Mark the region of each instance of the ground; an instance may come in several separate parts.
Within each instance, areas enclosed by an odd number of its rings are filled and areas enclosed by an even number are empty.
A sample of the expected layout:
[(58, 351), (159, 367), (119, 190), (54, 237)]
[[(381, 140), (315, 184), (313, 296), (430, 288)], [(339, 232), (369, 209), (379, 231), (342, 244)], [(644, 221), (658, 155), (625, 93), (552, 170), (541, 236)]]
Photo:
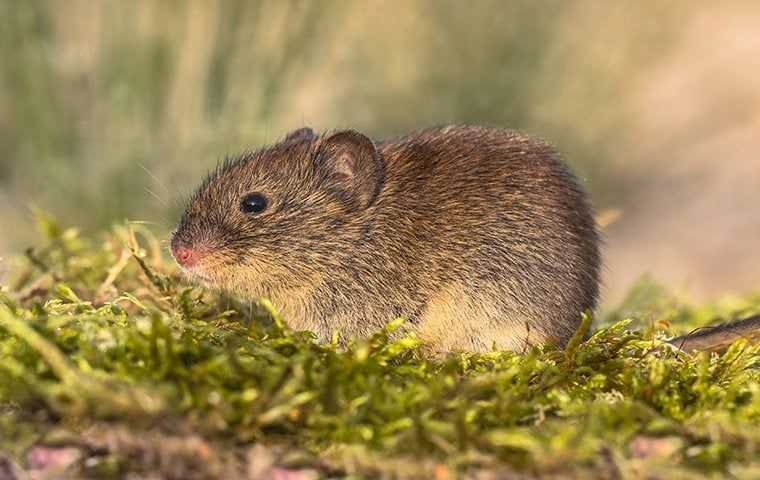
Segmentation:
[[(44, 216), (39, 217), (43, 240), (19, 259), (6, 263), (0, 305), (0, 478), (267, 478), (290, 479), (333, 478), (649, 478), (760, 477), (760, 348), (740, 341), (723, 354), (685, 354), (663, 341), (665, 337), (709, 322), (758, 311), (760, 298), (745, 298), (697, 308), (666, 302), (646, 284), (634, 289), (623, 308), (595, 320), (589, 317), (566, 349), (529, 349), (519, 353), (455, 354), (433, 360), (422, 357), (417, 339), (391, 335), (402, 320), (395, 321), (369, 339), (350, 341), (346, 347), (316, 344), (308, 332), (293, 332), (268, 302), (241, 304), (220, 294), (185, 285), (162, 253), (162, 246), (143, 224), (123, 225), (90, 240)], [(657, 316), (637, 316), (640, 305), (657, 306)]]

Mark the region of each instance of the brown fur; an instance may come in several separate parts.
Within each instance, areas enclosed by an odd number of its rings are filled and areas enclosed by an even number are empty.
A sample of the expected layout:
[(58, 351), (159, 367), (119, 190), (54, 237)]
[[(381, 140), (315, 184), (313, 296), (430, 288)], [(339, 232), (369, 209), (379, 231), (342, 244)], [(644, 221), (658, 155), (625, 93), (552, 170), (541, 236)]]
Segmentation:
[[(501, 349), (518, 350), (529, 344), (553, 342), (563, 345), (576, 329), (583, 312), (596, 307), (600, 260), (595, 223), (584, 193), (555, 152), (544, 143), (512, 131), (474, 126), (454, 126), (430, 129), (377, 144), (357, 132), (345, 131), (317, 136), (307, 128), (296, 131), (281, 142), (227, 162), (210, 175), (192, 199), (174, 235), (173, 242), (208, 252), (204, 259), (188, 272), (210, 285), (227, 289), (244, 298), (270, 297), (294, 329), (309, 329), (325, 340), (337, 329), (352, 337), (369, 334), (400, 315), (436, 351)], [(262, 192), (270, 201), (269, 207), (259, 215), (243, 214), (239, 208), (241, 198), (252, 192)]]

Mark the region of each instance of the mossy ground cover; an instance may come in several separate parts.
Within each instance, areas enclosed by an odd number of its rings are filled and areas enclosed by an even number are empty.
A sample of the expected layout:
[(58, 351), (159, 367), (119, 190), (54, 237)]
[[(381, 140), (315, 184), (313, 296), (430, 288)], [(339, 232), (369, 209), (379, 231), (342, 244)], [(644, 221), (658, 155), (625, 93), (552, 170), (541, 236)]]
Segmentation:
[[(291, 331), (268, 302), (243, 304), (217, 293), (186, 285), (163, 254), (163, 245), (141, 224), (119, 226), (97, 239), (87, 240), (41, 215), (42, 242), (19, 259), (3, 262), (5, 285), (0, 293), (0, 478), (122, 477), (145, 478), (530, 478), (541, 476), (564, 478), (701, 478), (705, 475), (760, 479), (760, 348), (738, 341), (724, 355), (686, 355), (661, 340), (667, 335), (732, 316), (757, 312), (760, 298), (746, 298), (699, 308), (681, 306), (648, 287), (636, 288), (622, 309), (594, 322), (587, 341), (583, 327), (566, 349), (528, 349), (519, 353), (453, 354), (445, 358), (425, 359), (415, 338), (394, 335), (398, 320), (369, 339), (315, 343), (309, 333)], [(650, 305), (660, 314), (642, 320), (622, 318)]]

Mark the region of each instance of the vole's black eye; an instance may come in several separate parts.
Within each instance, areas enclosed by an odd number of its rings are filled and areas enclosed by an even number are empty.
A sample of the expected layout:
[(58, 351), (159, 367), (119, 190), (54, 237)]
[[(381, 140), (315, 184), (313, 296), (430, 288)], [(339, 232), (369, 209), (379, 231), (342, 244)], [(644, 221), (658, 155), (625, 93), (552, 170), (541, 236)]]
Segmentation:
[(240, 208), (243, 213), (250, 214), (256, 214), (260, 213), (266, 209), (268, 203), (266, 197), (260, 193), (252, 193), (247, 195), (242, 199)]

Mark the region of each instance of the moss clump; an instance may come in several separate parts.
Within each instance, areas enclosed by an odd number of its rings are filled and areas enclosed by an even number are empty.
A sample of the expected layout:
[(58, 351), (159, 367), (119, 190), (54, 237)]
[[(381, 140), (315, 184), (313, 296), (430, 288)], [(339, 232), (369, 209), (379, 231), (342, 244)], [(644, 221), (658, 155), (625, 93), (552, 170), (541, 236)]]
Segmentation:
[[(281, 470), (302, 478), (330, 477), (453, 478), (458, 475), (489, 476), (619, 477), (639, 475), (693, 477), (709, 474), (753, 478), (760, 476), (760, 349), (739, 341), (723, 356), (688, 356), (659, 340), (671, 326), (663, 320), (632, 332), (629, 320), (618, 321), (582, 341), (583, 330), (565, 351), (548, 348), (514, 353), (458, 354), (435, 360), (422, 358), (416, 338), (390, 335), (400, 324), (396, 320), (369, 339), (319, 345), (308, 332), (290, 331), (268, 303), (241, 304), (216, 293), (183, 285), (161, 254), (160, 244), (140, 225), (115, 227), (100, 243), (82, 240), (75, 230), (62, 228), (46, 217), (39, 218), (46, 241), (15, 264), (0, 299), (0, 473), (34, 470), (72, 476), (118, 477), (130, 473), (172, 478), (243, 477), (266, 478)], [(713, 307), (671, 309), (668, 317), (687, 327), (724, 314)], [(731, 304), (731, 310), (756, 308), (760, 302), (751, 299)]]

